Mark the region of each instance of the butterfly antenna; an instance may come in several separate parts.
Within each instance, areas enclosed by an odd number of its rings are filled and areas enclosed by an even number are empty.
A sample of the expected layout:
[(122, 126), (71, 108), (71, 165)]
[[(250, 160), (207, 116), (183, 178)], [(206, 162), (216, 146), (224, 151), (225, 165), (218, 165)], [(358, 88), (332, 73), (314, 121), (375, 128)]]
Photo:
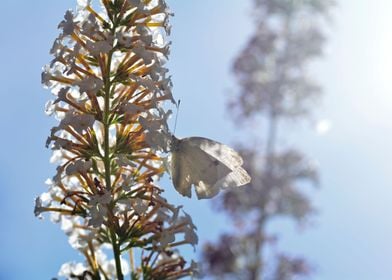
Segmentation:
[(175, 118), (175, 122), (174, 126), (173, 135), (175, 135), (177, 124), (178, 117), (180, 106), (181, 100), (179, 99), (176, 106), (177, 108), (176, 116)]

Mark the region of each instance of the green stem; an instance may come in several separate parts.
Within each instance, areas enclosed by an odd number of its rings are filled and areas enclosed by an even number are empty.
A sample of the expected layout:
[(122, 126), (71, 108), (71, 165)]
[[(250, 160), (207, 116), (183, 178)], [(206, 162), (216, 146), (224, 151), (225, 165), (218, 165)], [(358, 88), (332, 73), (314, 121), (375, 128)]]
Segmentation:
[[(103, 77), (105, 86), (105, 92), (104, 117), (103, 121), (104, 125), (104, 155), (105, 177), (105, 181), (107, 190), (111, 190), (111, 162), (109, 140), (110, 112), (110, 104), (111, 84), (110, 77), (112, 57), (112, 52), (109, 52), (108, 59), (106, 67), (106, 75), (107, 76)], [(118, 280), (123, 280), (124, 278), (122, 272), (120, 256), (121, 254), (120, 249), (120, 245), (118, 242), (115, 231), (115, 220), (113, 223), (109, 223), (111, 228), (110, 229), (110, 233), (116, 267), (117, 277)], [(113, 210), (110, 206), (109, 212)]]
[(116, 265), (116, 269), (117, 275), (118, 280), (123, 280), (124, 278), (122, 272), (121, 266), (121, 262), (120, 255), (121, 255), (120, 251), (119, 244), (117, 244), (117, 240), (115, 232), (111, 228), (110, 232), (113, 250)]

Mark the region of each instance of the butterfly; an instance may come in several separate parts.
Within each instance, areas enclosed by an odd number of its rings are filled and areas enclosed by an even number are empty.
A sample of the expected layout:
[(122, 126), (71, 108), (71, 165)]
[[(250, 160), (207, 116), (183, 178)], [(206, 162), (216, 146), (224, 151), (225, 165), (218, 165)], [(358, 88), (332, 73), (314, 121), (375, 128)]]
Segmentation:
[(192, 137), (180, 139), (172, 136), (171, 145), (171, 158), (169, 166), (169, 171), (174, 186), (177, 191), (184, 196), (191, 197), (192, 193), (192, 185), (194, 185), (198, 199), (202, 199), (214, 197), (222, 189), (245, 185), (251, 181), (249, 174), (242, 168), (243, 160), (239, 154), (229, 147), (213, 140), (201, 137)]

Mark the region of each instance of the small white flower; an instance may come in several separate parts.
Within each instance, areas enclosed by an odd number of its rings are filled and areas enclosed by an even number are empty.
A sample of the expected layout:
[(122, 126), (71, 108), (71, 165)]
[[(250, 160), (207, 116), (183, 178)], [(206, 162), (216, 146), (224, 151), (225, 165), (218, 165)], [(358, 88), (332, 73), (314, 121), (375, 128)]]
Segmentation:
[(87, 47), (94, 56), (98, 56), (99, 54), (104, 53), (104, 54), (110, 52), (110, 51), (113, 47), (112, 45), (113, 41), (111, 38), (110, 40), (96, 41), (97, 42), (88, 41), (87, 43)]
[(55, 112), (56, 108), (55, 104), (54, 106), (54, 101), (52, 100), (50, 100), (46, 102), (45, 107), (45, 113), (49, 116), (50, 116)]
[(64, 46), (61, 42), (61, 40), (57, 39), (56, 39), (50, 51), (50, 54), (52, 54), (56, 57), (60, 55), (62, 53), (63, 53), (65, 47)]
[(73, 175), (79, 173), (83, 174), (88, 172), (92, 166), (92, 161), (76, 160), (68, 165), (65, 171), (68, 176)]
[(139, 215), (143, 215), (147, 211), (149, 206), (148, 205), (147, 201), (139, 198), (134, 198), (136, 199), (132, 199), (131, 203), (132, 203), (133, 208), (136, 212)]
[(65, 15), (64, 18), (65, 20), (60, 23), (58, 27), (63, 29), (63, 34), (66, 35), (70, 35), (73, 33), (76, 26), (76, 24), (74, 21), (74, 16), (71, 10), (68, 10)]
[(104, 85), (103, 81), (102, 80), (98, 78), (93, 76), (89, 76), (75, 83), (75, 85), (79, 86), (81, 92), (84, 93), (91, 93), (95, 94), (100, 90), (101, 90)]
[(172, 112), (173, 111), (169, 110), (166, 112), (163, 110), (159, 110), (159, 115), (157, 115), (149, 113), (147, 116), (143, 117), (139, 117), (139, 122), (145, 130), (148, 130), (149, 132), (153, 132), (161, 129), (167, 131), (168, 129), (167, 121), (170, 116), (171, 116)]
[(35, 200), (35, 205), (34, 212), (35, 216), (41, 219), (42, 219), (42, 215), (41, 215), (44, 210), (44, 207), (42, 205), (42, 201), (40, 197), (38, 196)]
[(145, 140), (153, 150), (160, 150), (166, 152), (170, 150), (171, 136), (170, 134), (163, 130), (161, 131), (154, 130), (156, 131), (149, 131), (145, 136)]
[(141, 44), (139, 43), (135, 45), (132, 50), (136, 55), (143, 59), (144, 63), (147, 65), (151, 64), (154, 58), (154, 53), (145, 49), (145, 47)]
[(177, 250), (174, 250), (170, 255), (165, 252), (163, 252), (159, 255), (157, 263), (157, 267), (158, 266), (161, 264), (163, 264), (180, 258), (180, 255), (179, 255)]
[[(132, 188), (136, 183), (132, 174), (127, 173), (123, 173), (121, 176), (122, 180), (121, 186), (124, 190), (125, 191), (131, 191)], [(127, 163), (126, 165), (128, 165)]]
[(81, 263), (69, 262), (62, 265), (59, 272), (58, 271), (58, 276), (63, 277), (70, 277), (72, 274), (77, 275), (82, 275), (85, 270), (86, 272), (87, 268), (84, 264)]
[[(116, 279), (117, 275), (116, 270), (115, 260), (113, 259), (109, 261), (106, 261), (101, 264), (102, 268), (108, 276), (110, 276), (111, 279)], [(130, 270), (129, 265), (127, 261), (121, 257), (120, 259), (122, 272), (124, 276), (128, 275), (130, 272)]]
[(152, 66), (150, 74), (151, 79), (155, 82), (158, 82), (161, 78), (164, 79), (165, 79), (167, 72), (168, 74), (168, 69), (164, 67), (159, 63), (154, 63)]
[(90, 14), (84, 23), (83, 22), (81, 33), (89, 37), (94, 37), (94, 35), (100, 31), (100, 28), (96, 21), (96, 19), (94, 15), (92, 14)]
[(191, 245), (195, 248), (198, 243), (198, 237), (194, 230), (195, 229), (189, 228), (187, 227), (184, 232), (185, 232), (185, 242), (190, 244)]
[[(65, 139), (59, 138), (55, 140), (52, 146), (52, 149), (56, 150), (59, 149), (69, 149), (71, 146), (71, 142)], [(47, 139), (46, 146), (47, 148), (52, 140), (50, 137)]]
[(51, 85), (52, 74), (50, 73), (51, 69), (50, 69), (49, 65), (45, 65), (43, 71), (41, 75), (41, 83), (45, 85), (46, 87), (50, 87)]
[(100, 204), (90, 208), (90, 219), (88, 225), (89, 225), (96, 228), (101, 226), (104, 222), (107, 215), (107, 208), (104, 206)]
[[(84, 114), (78, 115), (80, 114), (74, 114), (74, 112), (72, 111), (68, 111), (70, 112), (67, 112), (64, 118), (57, 129), (64, 129), (68, 126), (70, 126), (76, 131), (81, 134), (88, 129), (92, 129), (95, 121), (95, 117), (92, 115), (88, 114)], [(52, 131), (56, 133), (56, 130)]]
[(166, 248), (167, 246), (175, 241), (175, 234), (173, 232), (165, 230), (165, 231), (162, 232), (160, 237), (159, 239), (160, 245), (162, 248)]
[(88, 231), (79, 229), (75, 227), (74, 227), (72, 231), (69, 233), (69, 237), (68, 241), (72, 248), (79, 250), (82, 249), (82, 250), (86, 248), (91, 240), (93, 240), (94, 236), (95, 236), (93, 231)]
[(157, 91), (157, 87), (155, 82), (153, 80), (139, 77), (135, 75), (130, 75), (131, 78), (138, 84), (146, 89), (147, 89), (152, 92), (156, 92)]
[(61, 219), (61, 230), (65, 232), (68, 236), (71, 233), (74, 228), (74, 222), (68, 217), (63, 216)]
[(64, 88), (61, 88), (58, 93), (57, 95), (57, 99), (54, 101), (54, 105), (55, 104), (61, 101), (67, 101), (67, 93), (69, 92), (70, 88), (68, 87)]
[(77, 4), (79, 8), (86, 8), (86, 7), (91, 5), (91, 0), (77, 0)]
[(107, 205), (111, 202), (112, 198), (112, 195), (110, 191), (104, 190), (102, 194), (96, 194), (91, 196), (89, 204), (93, 206), (95, 206), (99, 204), (106, 205)]
[(127, 104), (122, 105), (120, 109), (121, 111), (122, 112), (127, 114), (134, 115), (144, 111), (144, 108), (141, 106), (136, 105), (131, 103), (127, 103)]

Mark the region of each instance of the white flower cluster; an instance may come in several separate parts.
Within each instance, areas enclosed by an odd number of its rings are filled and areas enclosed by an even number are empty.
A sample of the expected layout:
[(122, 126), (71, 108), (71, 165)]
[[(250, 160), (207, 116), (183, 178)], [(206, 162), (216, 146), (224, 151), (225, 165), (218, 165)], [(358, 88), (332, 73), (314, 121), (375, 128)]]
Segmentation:
[[(101, 274), (105, 279), (120, 278), (130, 270), (146, 279), (159, 279), (153, 277), (167, 277), (174, 279), (193, 274), (196, 265), (186, 268), (184, 259), (173, 251), (179, 246), (187, 243), (193, 246), (197, 243), (196, 229), (189, 215), (181, 213), (180, 209), (169, 204), (161, 195), (162, 190), (155, 184), (164, 171), (162, 152), (168, 152), (171, 137), (166, 122), (172, 111), (163, 108), (164, 101), (174, 102), (172, 95), (170, 78), (164, 65), (169, 54), (169, 46), (166, 37), (170, 30), (169, 19), (171, 13), (163, 0), (144, 1), (140, 0), (101, 0), (103, 13), (95, 12), (91, 1), (78, 1), (77, 12), (67, 11), (63, 21), (58, 25), (61, 32), (50, 51), (54, 58), (49, 65), (45, 66), (42, 75), (42, 83), (53, 92), (55, 99), (46, 103), (46, 112), (59, 120), (59, 124), (52, 129), (46, 145), (54, 151), (51, 161), (58, 164), (57, 173), (52, 180), (48, 180), (49, 191), (36, 198), (35, 214), (40, 217), (42, 212), (50, 212), (53, 221), (60, 222), (72, 246), (84, 254), (87, 263), (82, 264), (70, 263), (63, 265), (59, 276), (96, 279)], [(142, 257), (139, 268), (127, 268), (120, 256), (124, 252), (133, 248), (150, 252), (148, 258)], [(109, 260), (103, 253), (103, 248), (108, 246), (113, 249), (114, 260)], [(169, 256), (173, 261), (161, 261)]]

